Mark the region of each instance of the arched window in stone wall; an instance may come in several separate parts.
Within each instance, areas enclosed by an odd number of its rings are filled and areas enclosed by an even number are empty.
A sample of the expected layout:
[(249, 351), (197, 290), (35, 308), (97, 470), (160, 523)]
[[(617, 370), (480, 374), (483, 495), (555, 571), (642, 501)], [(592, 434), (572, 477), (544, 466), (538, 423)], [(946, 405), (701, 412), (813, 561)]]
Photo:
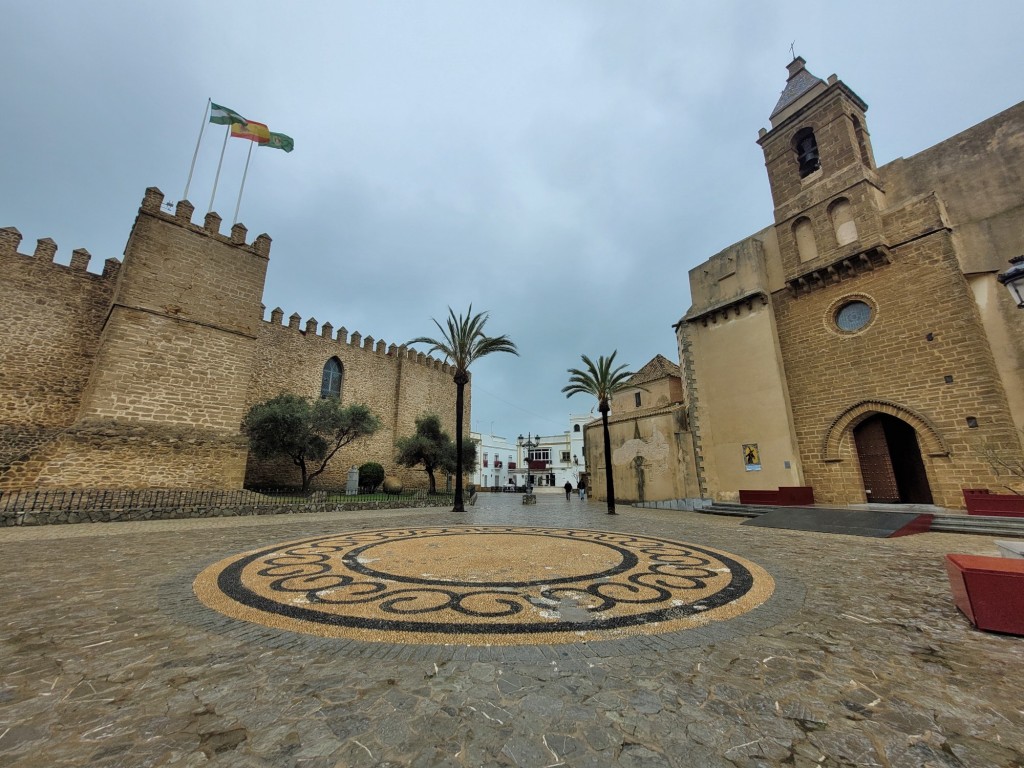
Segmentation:
[(854, 220), (852, 206), (849, 200), (845, 198), (839, 198), (829, 208), (829, 214), (835, 234), (837, 244), (841, 246), (854, 242), (858, 239), (858, 234), (856, 224)]
[(867, 136), (861, 123), (856, 116), (851, 116), (851, 118), (860, 154), (861, 161), (865, 167), (872, 168), (872, 164), (867, 141)]
[(322, 375), (321, 394), (321, 398), (326, 398), (331, 397), (340, 399), (341, 395), (343, 376), (343, 365), (337, 357), (332, 357), (325, 363)]
[(796, 241), (799, 257), (801, 262), (806, 262), (817, 258), (818, 254), (812, 223), (807, 217), (801, 217), (793, 224), (793, 230)]
[(580, 432), (581, 430), (581, 428), (579, 424), (575, 424), (574, 427), (574, 432)]
[(820, 163), (818, 147), (813, 129), (807, 127), (798, 131), (793, 137), (793, 147), (797, 157), (800, 177), (803, 178), (820, 169)]

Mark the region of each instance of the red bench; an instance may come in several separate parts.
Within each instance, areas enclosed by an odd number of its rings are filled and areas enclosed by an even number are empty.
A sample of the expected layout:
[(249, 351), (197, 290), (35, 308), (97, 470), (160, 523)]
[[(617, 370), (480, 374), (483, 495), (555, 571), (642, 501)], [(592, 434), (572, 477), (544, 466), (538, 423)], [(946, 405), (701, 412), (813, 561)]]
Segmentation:
[(994, 516), (1024, 517), (1024, 496), (1009, 494), (992, 494), (986, 489), (972, 489), (964, 488), (962, 491), (969, 515)]
[(956, 554), (946, 554), (945, 565), (956, 605), (978, 629), (1024, 636), (1024, 560), (1007, 558)]
[(765, 490), (739, 490), (739, 500), (741, 504), (784, 506), (808, 506), (814, 504), (813, 487), (780, 487), (776, 491)]

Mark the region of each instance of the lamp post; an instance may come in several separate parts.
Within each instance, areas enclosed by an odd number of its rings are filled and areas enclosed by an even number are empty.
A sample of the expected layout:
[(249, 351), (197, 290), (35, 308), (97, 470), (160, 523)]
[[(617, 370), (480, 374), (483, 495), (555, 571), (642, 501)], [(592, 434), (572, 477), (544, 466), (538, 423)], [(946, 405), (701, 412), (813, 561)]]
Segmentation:
[(997, 275), (997, 280), (1002, 284), (1006, 286), (1018, 308), (1024, 308), (1024, 254), (1010, 259), (1009, 262), (1013, 266), (1005, 272)]
[(539, 445), (539, 441), (532, 440), (532, 433), (529, 433), (525, 440), (521, 434), (517, 437), (517, 443), (520, 449), (525, 449), (526, 453), (526, 493), (523, 497), (522, 504), (536, 504), (536, 498), (533, 492), (533, 488), (531, 470), (529, 460), (529, 452)]

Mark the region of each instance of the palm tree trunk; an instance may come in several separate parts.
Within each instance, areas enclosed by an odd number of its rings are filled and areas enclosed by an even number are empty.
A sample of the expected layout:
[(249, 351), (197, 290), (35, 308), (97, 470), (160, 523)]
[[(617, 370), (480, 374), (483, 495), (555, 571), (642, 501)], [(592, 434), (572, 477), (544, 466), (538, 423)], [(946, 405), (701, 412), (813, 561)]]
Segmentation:
[(617, 514), (615, 511), (615, 498), (610, 439), (608, 423), (608, 414), (609, 406), (607, 401), (602, 401), (599, 408), (602, 416), (604, 451), (606, 479), (606, 489), (608, 514)]
[(455, 492), (453, 512), (465, 512), (463, 494), (463, 421), (464, 399), (464, 389), (469, 377), (461, 373), (456, 373), (454, 378), (457, 388), (456, 415), (456, 467)]

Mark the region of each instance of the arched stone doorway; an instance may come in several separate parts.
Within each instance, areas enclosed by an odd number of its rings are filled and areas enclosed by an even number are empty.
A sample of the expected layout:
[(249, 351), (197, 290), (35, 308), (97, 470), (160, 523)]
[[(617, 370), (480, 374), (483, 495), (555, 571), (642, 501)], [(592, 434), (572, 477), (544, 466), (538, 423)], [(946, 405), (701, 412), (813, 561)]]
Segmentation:
[(933, 500), (916, 432), (910, 424), (892, 415), (876, 412), (861, 421), (852, 431), (867, 499), (872, 502), (931, 504)]

